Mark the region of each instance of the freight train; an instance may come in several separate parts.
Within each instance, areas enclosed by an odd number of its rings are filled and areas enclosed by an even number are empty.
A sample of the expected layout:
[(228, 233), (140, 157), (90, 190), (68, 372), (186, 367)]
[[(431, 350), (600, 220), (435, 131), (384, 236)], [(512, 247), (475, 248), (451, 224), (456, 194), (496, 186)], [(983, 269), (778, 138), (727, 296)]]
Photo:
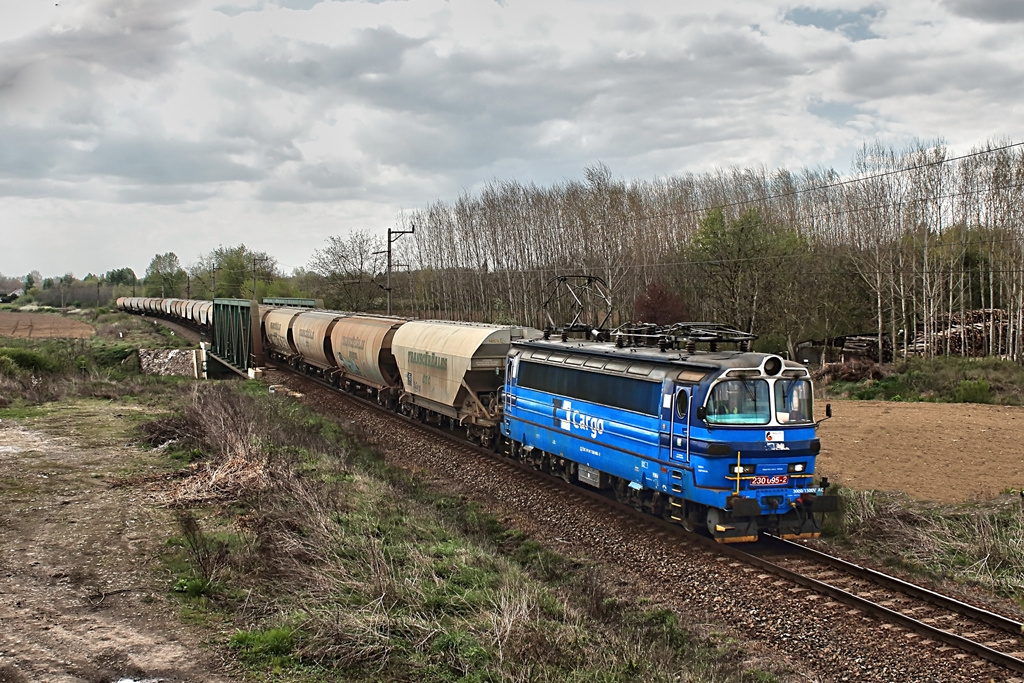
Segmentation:
[[(684, 323), (666, 327), (636, 326), (579, 338), (521, 327), (423, 320), (262, 305), (257, 318), (265, 349), (271, 357), (347, 391), (360, 393), (410, 418), (463, 430), (469, 440), (574, 483), (606, 491), (618, 500), (691, 529), (703, 528), (720, 543), (752, 542), (764, 531), (790, 539), (818, 537), (824, 514), (836, 510), (836, 496), (826, 494), (827, 480), (816, 475), (816, 457), (820, 450), (811, 381), (806, 368), (777, 355), (751, 352), (747, 347), (753, 336), (714, 324)], [(204, 328), (213, 324), (210, 303), (169, 299), (123, 298), (116, 304), (123, 310), (180, 319)], [(719, 350), (719, 344), (735, 346), (735, 350)]]

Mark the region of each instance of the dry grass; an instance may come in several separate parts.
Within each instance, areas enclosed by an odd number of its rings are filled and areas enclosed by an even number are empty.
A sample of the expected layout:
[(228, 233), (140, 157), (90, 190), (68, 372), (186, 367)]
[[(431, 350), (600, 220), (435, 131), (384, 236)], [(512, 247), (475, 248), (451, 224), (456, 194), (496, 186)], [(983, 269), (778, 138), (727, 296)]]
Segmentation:
[(463, 501), (436, 498), (399, 472), (392, 472), (328, 420), (308, 414), (290, 400), (268, 395), (256, 384), (247, 393), (225, 385), (200, 385), (190, 395), (185, 413), (145, 428), (151, 443), (201, 450), (209, 456), (189, 469), (167, 492), (168, 503), (179, 506), (214, 503), (221, 514), (220, 528), (237, 536), (221, 580), (245, 600), (229, 598), (230, 588), (212, 602), (239, 626), (230, 644), (249, 669), (281, 671), (282, 680), (321, 680), (326, 676), (348, 680), (447, 681), (461, 680), (530, 681), (598, 680), (707, 681), (775, 680), (768, 673), (746, 678), (736, 659), (690, 637), (669, 612), (615, 602), (604, 589), (608, 584), (597, 569), (576, 566), (497, 524)]
[(844, 511), (837, 541), (890, 563), (935, 576), (979, 585), (1024, 603), (1024, 500), (1016, 494), (1007, 494), (994, 501), (942, 506), (917, 503), (901, 494), (841, 489)]
[(111, 399), (140, 394), (142, 389), (154, 385), (139, 374), (138, 356), (133, 345), (126, 341), (113, 341), (94, 338), (62, 340), (0, 339), (0, 408), (21, 404), (35, 405), (59, 400), (66, 397), (94, 397)]

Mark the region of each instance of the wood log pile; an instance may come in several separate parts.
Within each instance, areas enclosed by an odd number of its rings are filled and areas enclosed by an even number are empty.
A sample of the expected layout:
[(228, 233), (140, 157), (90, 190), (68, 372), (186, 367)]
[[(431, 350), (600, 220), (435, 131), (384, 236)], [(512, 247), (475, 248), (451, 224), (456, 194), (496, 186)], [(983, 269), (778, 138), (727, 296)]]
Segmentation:
[(985, 356), (992, 352), (997, 355), (1007, 353), (1010, 320), (1008, 313), (1001, 309), (977, 309), (961, 313), (945, 314), (937, 317), (930, 339), (924, 333), (923, 326), (919, 328), (908, 346), (908, 353), (919, 354), (945, 355), (947, 351), (952, 355), (971, 357)]
[(874, 334), (857, 334), (853, 335), (838, 336), (819, 340), (802, 341), (798, 345), (798, 349), (809, 348), (820, 349), (820, 357), (829, 358), (839, 357), (842, 362), (857, 360), (869, 360), (873, 362), (890, 362), (893, 357), (893, 347), (892, 342), (888, 335), (883, 335), (882, 342), (882, 359), (879, 358), (878, 337)]
[(878, 335), (850, 335), (842, 338), (842, 350), (844, 360), (867, 359), (876, 362), (889, 362), (892, 358), (892, 344), (890, 339), (887, 335), (883, 335), (882, 343), (882, 358), (878, 358)]
[(826, 385), (836, 381), (853, 382), (868, 380), (879, 380), (885, 376), (879, 365), (870, 360), (864, 359), (851, 359), (841, 363), (828, 363), (811, 374), (812, 380), (818, 385)]

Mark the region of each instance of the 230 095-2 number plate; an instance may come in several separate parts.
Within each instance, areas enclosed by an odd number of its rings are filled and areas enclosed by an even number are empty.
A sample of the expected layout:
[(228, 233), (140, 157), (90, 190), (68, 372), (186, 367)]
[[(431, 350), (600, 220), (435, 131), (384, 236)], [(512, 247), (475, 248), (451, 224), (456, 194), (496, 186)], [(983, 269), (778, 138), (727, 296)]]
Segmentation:
[(752, 486), (780, 486), (788, 484), (788, 475), (776, 475), (772, 476), (756, 476), (751, 479), (750, 482)]

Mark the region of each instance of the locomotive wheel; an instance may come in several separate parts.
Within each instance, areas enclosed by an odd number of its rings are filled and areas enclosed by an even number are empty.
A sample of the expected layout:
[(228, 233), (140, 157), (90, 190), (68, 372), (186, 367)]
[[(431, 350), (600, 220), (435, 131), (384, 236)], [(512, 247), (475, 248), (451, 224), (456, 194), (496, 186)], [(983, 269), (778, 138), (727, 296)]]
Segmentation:
[(707, 510), (706, 521), (706, 527), (709, 533), (713, 535), (716, 533), (716, 527), (721, 521), (721, 516), (719, 510), (712, 508)]

